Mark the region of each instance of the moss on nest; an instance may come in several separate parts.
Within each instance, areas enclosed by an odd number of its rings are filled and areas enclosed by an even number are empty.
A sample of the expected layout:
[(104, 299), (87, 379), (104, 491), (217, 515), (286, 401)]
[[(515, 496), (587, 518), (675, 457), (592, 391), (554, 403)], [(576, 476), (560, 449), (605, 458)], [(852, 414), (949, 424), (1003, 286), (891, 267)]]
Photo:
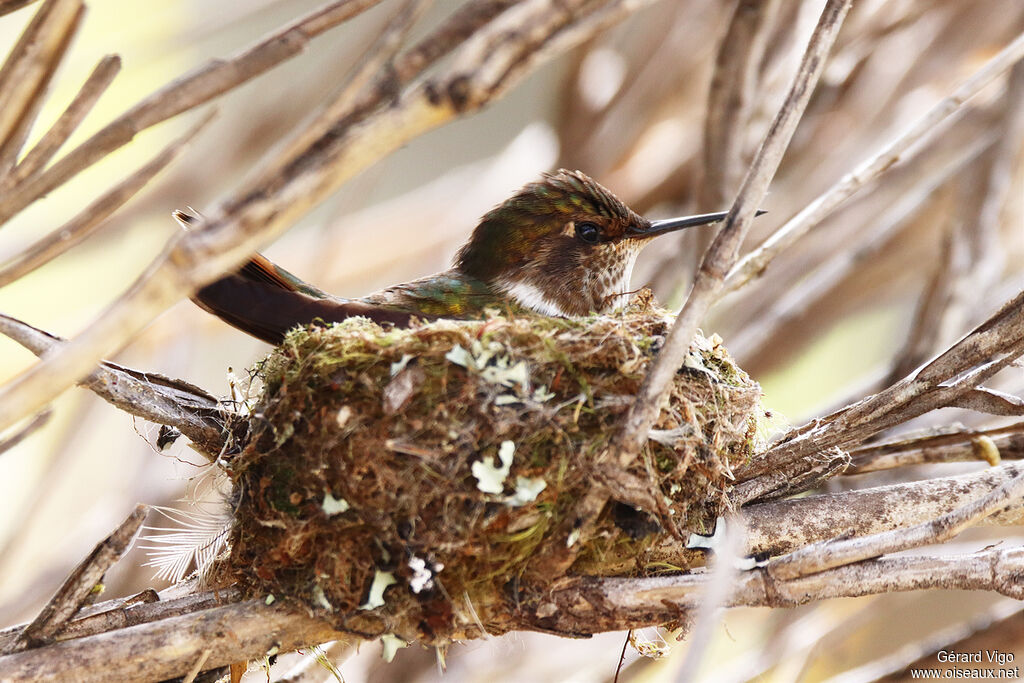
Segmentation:
[[(254, 593), (297, 599), (346, 628), (376, 618), (374, 630), (441, 644), (479, 623), (495, 630), (534, 551), (588, 488), (594, 466), (635, 394), (668, 326), (663, 313), (636, 305), (622, 313), (576, 320), (542, 317), (492, 317), (484, 321), (438, 321), (407, 329), (384, 328), (363, 319), (293, 331), (259, 368), (266, 388), (255, 410), (246, 447), (227, 462), (238, 500), (229, 571)], [(698, 337), (683, 369), (677, 374), (670, 399), (632, 472), (657, 488), (667, 505), (660, 520), (623, 505), (610, 505), (592, 538), (583, 538), (577, 566), (600, 571), (604, 557), (627, 558), (631, 575), (664, 569), (646, 564), (645, 551), (668, 532), (708, 532), (721, 509), (731, 469), (751, 456), (761, 389), (730, 360), (721, 344)]]

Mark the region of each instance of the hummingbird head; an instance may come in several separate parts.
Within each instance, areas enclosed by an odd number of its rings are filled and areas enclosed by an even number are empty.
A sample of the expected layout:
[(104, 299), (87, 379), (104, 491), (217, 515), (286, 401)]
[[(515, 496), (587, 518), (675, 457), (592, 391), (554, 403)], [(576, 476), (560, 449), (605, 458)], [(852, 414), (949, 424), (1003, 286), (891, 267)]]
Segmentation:
[(641, 249), (656, 236), (691, 226), (712, 223), (726, 217), (723, 213), (652, 222), (637, 214), (608, 190), (583, 173), (562, 169), (526, 186), (482, 218), (469, 240), (456, 255), (455, 265), (458, 270), (487, 284), (524, 307), (545, 315), (579, 316), (609, 310), (625, 302), (620, 297), (627, 292), (635, 259)]

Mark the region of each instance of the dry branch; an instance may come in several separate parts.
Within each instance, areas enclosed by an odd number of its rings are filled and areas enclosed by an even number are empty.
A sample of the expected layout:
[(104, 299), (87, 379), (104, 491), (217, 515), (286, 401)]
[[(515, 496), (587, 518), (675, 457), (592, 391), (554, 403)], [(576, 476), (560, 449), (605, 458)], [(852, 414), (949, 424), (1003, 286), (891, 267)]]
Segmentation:
[(105, 225), (105, 221), (144, 187), (161, 171), (179, 157), (189, 143), (211, 120), (212, 116), (208, 114), (181, 137), (173, 141), (148, 162), (106, 192), (62, 226), (19, 252), (8, 261), (0, 265), (0, 287), (6, 286), (47, 263), (87, 238)]
[[(742, 509), (746, 533), (744, 555), (772, 557), (833, 538), (859, 538), (925, 523), (972, 503), (998, 489), (1024, 472), (1024, 466), (1014, 463), (969, 474), (887, 485), (864, 489), (752, 504)], [(684, 549), (676, 539), (667, 538), (652, 548), (646, 560), (651, 566), (677, 567), (694, 566), (694, 551)], [(579, 564), (573, 568), (583, 574), (622, 575), (635, 569), (635, 557), (609, 554), (599, 563)], [(1018, 524), (1024, 513), (1024, 506), (1012, 505), (1006, 510), (990, 516), (978, 524), (1006, 526)]]
[(0, 16), (8, 14), (31, 4), (39, 0), (0, 0)]
[(83, 605), (109, 568), (116, 563), (127, 549), (144, 521), (148, 508), (139, 504), (122, 524), (96, 547), (75, 569), (33, 622), (24, 628), (12, 644), (2, 650), (4, 655), (52, 642), (71, 618)]
[(992, 453), (1004, 460), (1024, 458), (1024, 424), (1016, 423), (1011, 425), (985, 430), (961, 430), (906, 438), (896, 441), (860, 447), (850, 451), (851, 464), (844, 474), (857, 474), (921, 464), (946, 462), (993, 461)]
[(937, 133), (944, 121), (960, 111), (965, 103), (996, 78), (1024, 57), (1024, 33), (988, 62), (950, 95), (939, 103), (902, 135), (847, 174), (837, 183), (810, 203), (758, 247), (744, 257), (730, 271), (724, 285), (724, 292), (734, 291), (760, 275), (776, 255), (793, 244), (821, 221), (843, 202), (903, 158), (913, 145)]
[[(241, 601), (241, 592), (233, 588), (215, 591), (189, 592), (184, 595), (173, 595), (180, 586), (186, 586), (190, 589), (195, 589), (194, 583), (186, 582), (159, 594), (151, 589), (131, 598), (120, 598), (93, 604), (82, 608), (55, 637), (56, 641), (75, 639), (107, 632), (131, 626), (193, 613), (228, 603)], [(20, 637), (27, 624), (0, 630), (0, 651), (8, 649)]]
[[(739, 574), (727, 604), (733, 606), (792, 607), (827, 598), (852, 597), (935, 588), (994, 591), (1018, 599), (1024, 598), (1024, 586), (1018, 582), (1024, 568), (1024, 550), (1014, 548), (1006, 550), (991, 550), (964, 556), (909, 556), (870, 560), (791, 580), (777, 581), (760, 569)], [(579, 635), (606, 630), (641, 627), (678, 619), (681, 613), (695, 606), (706, 588), (707, 575), (685, 574), (676, 576), (631, 579), (625, 578), (582, 578), (550, 591), (543, 602), (515, 616), (522, 628), (535, 628), (568, 635)]]
[(14, 433), (0, 440), (0, 455), (13, 448), (42, 427), (46, 425), (52, 415), (52, 410), (48, 409), (37, 414), (23, 426)]
[(113, 680), (160, 680), (187, 674), (201, 654), (209, 650), (205, 667), (214, 668), (324, 642), (349, 637), (320, 621), (277, 605), (268, 606), (259, 600), (232, 604), (118, 629), (112, 632), (79, 638), (0, 657), (0, 678), (23, 680), (67, 680), (103, 682)]
[(27, 206), (66, 182), (83, 170), (132, 140), (137, 133), (185, 111), (197, 107), (302, 52), (310, 39), (377, 4), (381, 0), (340, 0), (323, 7), (283, 28), (231, 58), (213, 60), (158, 90), (132, 107), (44, 171), (24, 181), (0, 198), (0, 224), (7, 221)]
[(82, 0), (45, 0), (11, 51), (0, 72), (0, 166), (5, 172), (14, 162), (40, 108), (47, 86), (79, 25), (84, 8)]
[(823, 11), (786, 99), (764, 139), (720, 231), (705, 255), (689, 295), (641, 389), (639, 395), (615, 440), (615, 445), (620, 465), (633, 460), (647, 438), (647, 432), (657, 416), (667, 386), (681, 364), (699, 323), (716, 297), (725, 276), (737, 257), (739, 247), (745, 236), (824, 67), (824, 61), (851, 3), (840, 0), (830, 0)]
[(0, 187), (7, 189), (22, 182), (42, 169), (59, 150), (88, 114), (119, 72), (121, 67), (121, 59), (116, 55), (108, 55), (100, 61), (62, 114), (17, 165), (8, 176), (0, 180)]
[(797, 429), (792, 430), (762, 456), (737, 472), (741, 484), (734, 489), (733, 500), (740, 504), (752, 500), (793, 491), (792, 481), (816, 463), (821, 454), (855, 446), (872, 435), (940, 407), (956, 404), (958, 400), (978, 387), (1024, 352), (1024, 291), (1004, 305), (1002, 309), (927, 365), (889, 388)]
[[(1024, 465), (1012, 463), (970, 474), (894, 484), (861, 490), (822, 494), (801, 498), (748, 505), (743, 510), (747, 531), (747, 553), (757, 555), (767, 554), (774, 556), (834, 538), (869, 536), (925, 523), (972, 504), (1020, 477), (1024, 472)], [(1020, 505), (1009, 511), (992, 516), (986, 523), (1013, 524), (1020, 515)]]
[(837, 538), (803, 547), (786, 555), (772, 559), (767, 569), (775, 579), (787, 580), (898, 551), (946, 541), (958, 535), (965, 529), (996, 512), (1018, 502), (1024, 494), (1024, 476), (1018, 475), (982, 497), (953, 511), (924, 523), (911, 527), (853, 539)]
[[(113, 405), (128, 413), (156, 423), (175, 427), (191, 440), (211, 461), (221, 452), (227, 440), (226, 426), (231, 422), (233, 414), (216, 399), (203, 390), (190, 384), (154, 373), (145, 373), (104, 361), (82, 384)], [(0, 332), (21, 344), (39, 356), (51, 352), (68, 342), (8, 316), (0, 315)]]

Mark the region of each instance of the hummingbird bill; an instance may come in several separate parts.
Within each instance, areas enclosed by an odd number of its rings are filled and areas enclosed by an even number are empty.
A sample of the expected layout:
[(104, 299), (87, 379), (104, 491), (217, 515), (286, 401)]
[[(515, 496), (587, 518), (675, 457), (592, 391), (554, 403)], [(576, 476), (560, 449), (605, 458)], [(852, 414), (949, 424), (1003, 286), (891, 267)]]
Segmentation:
[[(582, 172), (561, 169), (527, 185), (482, 217), (469, 238), (457, 253), (451, 269), (358, 298), (343, 298), (321, 291), (257, 254), (236, 271), (197, 290), (192, 301), (231, 325), (270, 344), (280, 344), (290, 329), (320, 321), (328, 324), (356, 316), (365, 316), (379, 323), (408, 326), (415, 320), (481, 318), (486, 308), (550, 316), (577, 317), (609, 311), (624, 304), (637, 254), (654, 238), (690, 227), (713, 224), (726, 218), (723, 212), (652, 221), (637, 214), (608, 190)], [(198, 219), (192, 214), (177, 210), (173, 216), (186, 228)]]

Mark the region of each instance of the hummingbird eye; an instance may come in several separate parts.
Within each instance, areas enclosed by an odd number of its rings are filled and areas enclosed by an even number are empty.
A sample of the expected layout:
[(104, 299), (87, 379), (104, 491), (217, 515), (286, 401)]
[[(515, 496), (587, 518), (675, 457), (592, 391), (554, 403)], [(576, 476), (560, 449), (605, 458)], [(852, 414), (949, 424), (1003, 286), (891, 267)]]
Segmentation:
[(599, 240), (599, 229), (597, 225), (591, 222), (580, 222), (575, 225), (575, 235), (582, 241), (589, 244), (596, 244)]

